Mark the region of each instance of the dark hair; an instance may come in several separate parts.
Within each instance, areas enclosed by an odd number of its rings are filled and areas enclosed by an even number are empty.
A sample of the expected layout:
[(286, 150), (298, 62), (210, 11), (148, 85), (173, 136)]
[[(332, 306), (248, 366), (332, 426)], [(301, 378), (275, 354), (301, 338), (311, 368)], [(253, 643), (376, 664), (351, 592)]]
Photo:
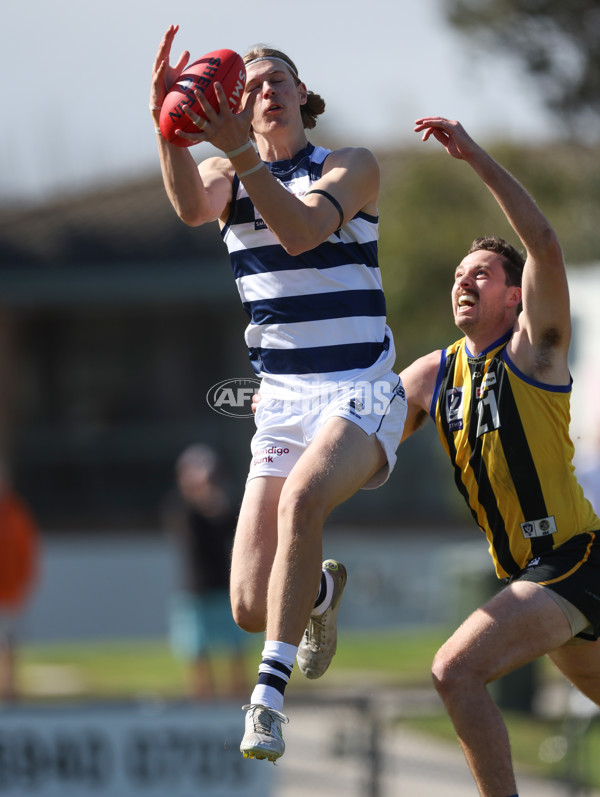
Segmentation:
[[(301, 83), (296, 66), (289, 56), (279, 50), (262, 45), (254, 45), (243, 55), (243, 60), (245, 64), (258, 58), (277, 58), (283, 60), (289, 68), (291, 74), (297, 86)], [(320, 95), (308, 90), (306, 104), (301, 106), (301, 112), (304, 129), (313, 129), (316, 125), (317, 117), (325, 111), (325, 101)]]
[(521, 286), (522, 278), (522, 274), (525, 262), (523, 255), (512, 245), (502, 238), (495, 236), (485, 236), (474, 239), (467, 253), (468, 254), (481, 250), (491, 251), (501, 256), (506, 278), (506, 284), (510, 286)]

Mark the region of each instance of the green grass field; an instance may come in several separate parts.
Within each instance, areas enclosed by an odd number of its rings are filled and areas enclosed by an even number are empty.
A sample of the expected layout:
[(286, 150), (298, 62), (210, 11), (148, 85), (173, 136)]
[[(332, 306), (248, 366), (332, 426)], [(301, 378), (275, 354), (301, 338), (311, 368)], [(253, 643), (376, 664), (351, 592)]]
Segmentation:
[[(21, 691), (25, 702), (137, 698), (151, 696), (167, 699), (181, 698), (185, 695), (186, 673), (180, 662), (174, 659), (165, 641), (27, 646), (23, 648), (19, 658)], [(287, 691), (300, 696), (304, 690), (360, 690), (368, 679), (371, 688), (406, 690), (431, 689), (430, 666), (435, 651), (448, 635), (444, 628), (386, 633), (342, 633), (333, 667), (319, 681), (307, 681), (295, 674)], [(600, 721), (594, 720), (584, 734), (573, 734), (573, 727), (560, 718), (551, 720), (537, 718), (530, 713), (505, 711), (515, 759), (522, 766), (552, 779), (563, 779), (572, 771), (589, 786), (600, 788)], [(446, 738), (457, 745), (452, 725), (441, 707), (437, 711), (433, 700), (434, 709), (395, 719), (423, 732)], [(246, 657), (249, 682), (254, 680), (262, 640), (253, 637)], [(551, 666), (543, 664), (537, 679), (542, 683), (553, 682), (558, 678)], [(217, 658), (215, 669), (217, 674), (224, 672), (223, 661)]]

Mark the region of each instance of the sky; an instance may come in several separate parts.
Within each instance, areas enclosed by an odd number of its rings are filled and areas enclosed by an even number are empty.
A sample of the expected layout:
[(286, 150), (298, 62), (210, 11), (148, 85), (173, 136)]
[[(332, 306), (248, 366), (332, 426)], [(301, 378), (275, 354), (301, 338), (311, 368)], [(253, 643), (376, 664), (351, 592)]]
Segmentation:
[[(150, 73), (158, 45), (169, 23), (180, 25), (173, 49), (173, 64), (183, 49), (191, 51), (191, 61), (214, 49), (229, 48), (241, 53), (259, 41), (286, 51), (296, 63), (304, 82), (326, 99), (327, 111), (318, 124), (341, 144), (390, 149), (418, 139), (412, 128), (415, 117), (437, 113), (460, 120), (472, 135), (484, 143), (492, 139), (534, 140), (548, 136), (550, 126), (534, 87), (514, 63), (496, 54), (478, 52), (444, 20), (442, 0), (305, 0), (300, 4), (259, 0), (252, 4), (234, 0), (182, 5), (155, 0), (52, 0), (4, 4), (0, 37), (0, 62), (4, 79), (4, 109), (0, 119), (0, 203), (5, 204), (33, 204), (53, 197), (137, 178), (158, 171), (154, 128), (148, 110)], [(197, 161), (215, 152), (206, 143), (193, 149)]]

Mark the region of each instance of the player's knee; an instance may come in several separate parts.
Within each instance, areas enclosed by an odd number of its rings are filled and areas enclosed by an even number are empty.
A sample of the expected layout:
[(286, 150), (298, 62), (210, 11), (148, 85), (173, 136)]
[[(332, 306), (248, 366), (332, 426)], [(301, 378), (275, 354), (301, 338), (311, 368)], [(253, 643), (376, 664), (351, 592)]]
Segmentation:
[(300, 533), (308, 533), (313, 529), (321, 527), (328, 513), (326, 498), (318, 491), (305, 484), (296, 485), (292, 483), (284, 487), (279, 504), (279, 528), (294, 528)]
[(260, 633), (265, 631), (265, 623), (264, 616), (260, 616), (254, 612), (246, 609), (246, 607), (238, 607), (233, 609), (233, 614), (234, 620), (239, 627), (243, 630), (250, 633)]
[(235, 622), (241, 629), (250, 633), (259, 633), (265, 631), (265, 612), (264, 607), (260, 609), (250, 603), (241, 596), (237, 596), (231, 595), (231, 605), (233, 617)]
[(449, 654), (442, 647), (436, 654), (434, 658), (431, 671), (433, 683), (440, 697), (446, 702), (466, 688), (469, 688), (470, 676), (468, 670), (464, 662), (457, 657)]

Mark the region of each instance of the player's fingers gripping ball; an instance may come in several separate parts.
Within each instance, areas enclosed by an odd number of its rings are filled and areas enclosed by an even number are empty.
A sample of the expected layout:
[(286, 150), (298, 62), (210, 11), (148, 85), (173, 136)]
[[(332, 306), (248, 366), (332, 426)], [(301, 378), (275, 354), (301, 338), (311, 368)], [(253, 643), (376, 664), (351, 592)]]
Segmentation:
[(197, 133), (199, 129), (182, 108), (187, 105), (195, 114), (205, 119), (205, 115), (194, 93), (199, 90), (216, 112), (220, 109), (214, 87), (215, 82), (220, 83), (227, 98), (228, 105), (231, 111), (237, 112), (241, 102), (246, 79), (246, 71), (242, 57), (234, 51), (227, 49), (221, 49), (210, 52), (194, 62), (184, 70), (166, 96), (161, 109), (159, 124), (162, 136), (168, 141), (179, 146), (188, 147), (197, 142), (185, 139), (175, 133), (177, 129), (189, 133)]

